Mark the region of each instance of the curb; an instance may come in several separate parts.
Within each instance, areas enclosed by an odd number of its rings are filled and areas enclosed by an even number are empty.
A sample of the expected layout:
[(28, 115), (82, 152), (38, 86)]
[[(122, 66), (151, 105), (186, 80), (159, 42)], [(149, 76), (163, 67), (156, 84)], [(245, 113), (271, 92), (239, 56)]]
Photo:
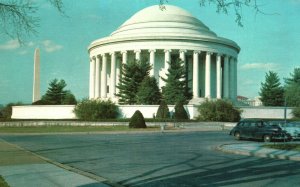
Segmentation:
[(30, 151), (23, 148), (19, 146), (6, 141), (0, 138), (1, 140), (9, 145), (27, 153), (29, 153), (35, 156), (48, 163), (56, 166), (66, 170), (72, 172), (79, 174), (97, 181), (108, 185), (112, 187), (124, 187), (124, 186), (109, 180), (103, 177), (84, 171), (77, 169), (77, 168), (66, 165), (60, 163), (47, 158)]
[[(225, 147), (239, 144), (240, 145), (244, 145), (241, 143), (237, 143), (235, 144), (223, 144), (216, 147), (216, 150), (219, 151), (226, 153), (233, 154), (248, 156), (252, 156), (264, 158), (269, 158), (285, 160), (298, 161), (300, 161), (300, 152), (298, 151), (286, 151), (283, 153), (282, 154), (283, 150), (273, 149), (269, 148), (265, 148), (260, 145), (257, 145), (258, 149), (259, 147), (261, 152), (260, 152), (249, 150), (238, 150), (238, 148), (230, 149), (226, 149)], [(247, 145), (244, 146), (247, 147)]]

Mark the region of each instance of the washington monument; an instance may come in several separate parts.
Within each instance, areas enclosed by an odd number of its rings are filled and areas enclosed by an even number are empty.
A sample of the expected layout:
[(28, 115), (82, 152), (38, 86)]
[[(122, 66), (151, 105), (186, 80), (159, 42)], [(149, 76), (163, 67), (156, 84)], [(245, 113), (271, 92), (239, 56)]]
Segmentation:
[(36, 102), (36, 101), (40, 100), (40, 52), (39, 48), (36, 48), (34, 54), (34, 67), (33, 84), (33, 97), (32, 102)]

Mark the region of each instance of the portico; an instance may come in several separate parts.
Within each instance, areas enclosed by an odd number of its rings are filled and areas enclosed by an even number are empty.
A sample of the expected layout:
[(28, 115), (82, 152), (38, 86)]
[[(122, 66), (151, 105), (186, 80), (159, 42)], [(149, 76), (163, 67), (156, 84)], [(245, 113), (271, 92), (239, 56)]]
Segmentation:
[(166, 76), (167, 69), (172, 58), (180, 58), (185, 64), (189, 81), (187, 84), (192, 90), (194, 102), (201, 98), (225, 98), (235, 100), (237, 93), (237, 57), (240, 49), (236, 43), (230, 40), (219, 37), (200, 21), (184, 10), (174, 6), (166, 5), (166, 10), (162, 11), (156, 6), (152, 6), (144, 9), (134, 15), (108, 37), (97, 40), (91, 43), (89, 47), (90, 61), (90, 82), (89, 99), (110, 99), (114, 101), (118, 100), (115, 95), (119, 91), (116, 87), (119, 82), (121, 65), (134, 60), (146, 60), (151, 64), (152, 68), (150, 72), (150, 76), (154, 76), (157, 80), (160, 88), (165, 85), (161, 78)]

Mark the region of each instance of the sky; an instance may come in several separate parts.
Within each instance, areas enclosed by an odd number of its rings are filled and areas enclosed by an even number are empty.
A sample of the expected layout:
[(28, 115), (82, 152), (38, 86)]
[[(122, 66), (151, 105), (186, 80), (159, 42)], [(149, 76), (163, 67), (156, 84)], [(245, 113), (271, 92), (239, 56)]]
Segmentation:
[[(24, 45), (20, 46), (16, 40), (0, 33), (0, 104), (6, 104), (12, 102), (32, 103), (33, 73), (33, 56), (35, 48), (39, 47), (41, 55), (41, 95), (45, 94), (50, 81), (56, 78), (65, 80), (70, 91), (79, 99), (88, 97), (89, 89), (89, 59), (87, 48), (92, 41), (107, 36), (138, 11), (152, 5), (158, 4), (160, 0), (93, 0), (85, 1), (63, 0), (65, 15), (62, 15), (46, 1), (34, 1), (39, 8), (36, 14), (40, 20), (37, 35), (27, 37)], [(250, 98), (257, 97), (261, 84), (265, 79), (265, 73), (271, 70), (277, 72), (282, 82), (284, 78), (288, 77), (295, 67), (300, 67), (300, 0), (258, 0), (261, 9), (265, 14), (256, 14), (253, 10), (244, 8), (242, 13), (243, 19), (243, 27), (236, 25), (234, 12), (230, 9), (228, 15), (216, 13), (216, 7), (207, 5), (203, 7), (199, 6), (199, 0), (169, 0), (168, 4), (178, 6), (188, 11), (206, 25), (219, 36), (234, 40), (241, 48), (238, 58), (238, 94)]]

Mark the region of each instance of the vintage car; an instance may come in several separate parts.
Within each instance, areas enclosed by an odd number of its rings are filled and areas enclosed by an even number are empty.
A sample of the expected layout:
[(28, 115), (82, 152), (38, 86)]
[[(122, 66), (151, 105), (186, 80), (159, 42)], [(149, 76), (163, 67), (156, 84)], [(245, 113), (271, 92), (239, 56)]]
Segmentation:
[(262, 119), (244, 119), (237, 123), (237, 125), (230, 131), (230, 135), (233, 135), (237, 140), (244, 139), (253, 139), (262, 140), (266, 142), (269, 142), (275, 140), (281, 140), (288, 141), (292, 139), (291, 135), (284, 130), (278, 125)]

